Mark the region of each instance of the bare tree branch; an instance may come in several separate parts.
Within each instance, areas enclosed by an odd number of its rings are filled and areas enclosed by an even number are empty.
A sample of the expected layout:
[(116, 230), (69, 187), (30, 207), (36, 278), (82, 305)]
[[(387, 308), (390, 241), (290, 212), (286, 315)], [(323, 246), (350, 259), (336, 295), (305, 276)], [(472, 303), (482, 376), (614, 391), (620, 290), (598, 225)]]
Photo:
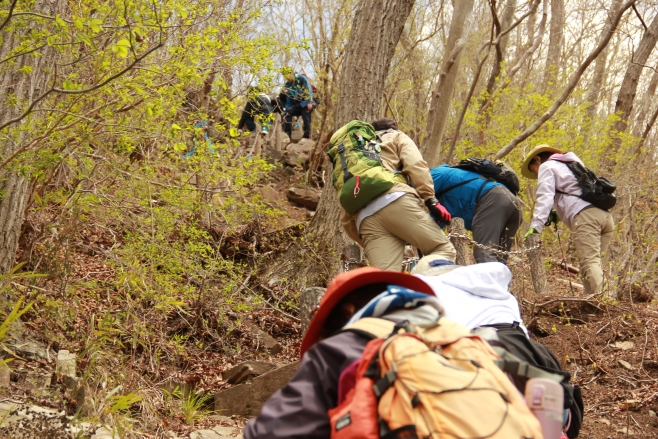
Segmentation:
[[(488, 50), (485, 56), (481, 61), (476, 62), (477, 67), (476, 72), (467, 96), (464, 101), (460, 115), (457, 122), (454, 135), (448, 152), (445, 159), (446, 163), (451, 161), (452, 157), (464, 118), (480, 76), (482, 68), (489, 55), (489, 51)], [(496, 39), (485, 44), (480, 48), (475, 60), (479, 60), (480, 54), (485, 48), (489, 48), (493, 45), (498, 43), (502, 37), (518, 26), (523, 20), (535, 12), (541, 0), (535, 0), (527, 13), (523, 15), (507, 29), (499, 34)]]
[(7, 25), (11, 18), (13, 14), (13, 12), (18, 0), (13, 0), (9, 10), (7, 16), (0, 26), (0, 31)]
[(649, 29), (648, 28), (641, 15), (637, 9), (635, 5), (633, 5), (632, 8), (638, 18), (642, 24), (644, 28), (645, 31)]
[(562, 94), (554, 103), (551, 108), (529, 127), (513, 139), (496, 153), (495, 159), (500, 159), (508, 154), (520, 143), (536, 132), (547, 120), (551, 118), (566, 100), (577, 85), (580, 79), (588, 67), (606, 46), (609, 42), (617, 27), (622, 16), (637, 0), (631, 0), (623, 5), (612, 21), (612, 25), (608, 34), (590, 54), (574, 73), (570, 79), (567, 87)]
[[(131, 70), (134, 66), (153, 52), (163, 46), (162, 39), (157, 45), (156, 45), (142, 54), (126, 67), (120, 71), (101, 82), (93, 86), (83, 90), (66, 90), (58, 88), (53, 85), (52, 87), (37, 98), (32, 102), (25, 112), (15, 118), (8, 121), (0, 126), (0, 131), (1, 131), (9, 126), (18, 122), (31, 113), (36, 105), (38, 103), (52, 93), (75, 95), (85, 94), (103, 87)], [(57, 75), (56, 72), (53, 78), (53, 83), (56, 79)]]

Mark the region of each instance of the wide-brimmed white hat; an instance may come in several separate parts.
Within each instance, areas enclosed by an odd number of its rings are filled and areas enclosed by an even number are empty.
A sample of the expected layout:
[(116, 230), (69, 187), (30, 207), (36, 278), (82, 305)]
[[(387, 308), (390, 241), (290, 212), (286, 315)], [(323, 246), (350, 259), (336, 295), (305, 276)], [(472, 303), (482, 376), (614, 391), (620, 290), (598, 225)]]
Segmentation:
[(530, 151), (526, 157), (521, 167), (521, 172), (524, 177), (531, 179), (537, 179), (538, 175), (530, 171), (529, 165), (532, 161), (534, 157), (543, 152), (552, 152), (560, 154), (564, 152), (547, 144), (543, 144), (537, 146)]

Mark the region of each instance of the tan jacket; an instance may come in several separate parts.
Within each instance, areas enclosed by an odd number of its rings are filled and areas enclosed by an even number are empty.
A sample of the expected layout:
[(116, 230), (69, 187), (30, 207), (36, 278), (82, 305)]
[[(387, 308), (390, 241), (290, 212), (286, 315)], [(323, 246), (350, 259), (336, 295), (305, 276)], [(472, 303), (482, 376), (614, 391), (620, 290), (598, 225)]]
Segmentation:
[[(435, 196), (433, 182), (427, 165), (414, 141), (401, 131), (389, 130), (384, 132), (378, 132), (381, 140), (381, 158), (384, 165), (389, 171), (401, 170), (413, 186), (401, 183), (395, 183), (393, 187), (382, 195), (393, 192), (407, 192), (413, 194), (424, 201)], [(358, 213), (351, 215), (341, 208), (341, 223), (350, 237), (360, 245), (364, 246), (355, 223)]]

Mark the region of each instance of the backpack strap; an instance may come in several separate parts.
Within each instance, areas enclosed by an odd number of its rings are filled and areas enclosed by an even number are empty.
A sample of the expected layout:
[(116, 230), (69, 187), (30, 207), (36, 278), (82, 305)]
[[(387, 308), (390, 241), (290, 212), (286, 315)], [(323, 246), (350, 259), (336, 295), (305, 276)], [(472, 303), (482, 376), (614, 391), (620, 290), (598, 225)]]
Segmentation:
[(501, 346), (492, 345), (493, 350), (502, 358), (499, 360), (494, 360), (494, 363), (504, 372), (530, 379), (531, 378), (545, 378), (559, 383), (563, 382), (565, 377), (562, 375), (545, 371), (538, 367), (528, 363), (520, 359)]
[[(449, 187), (439, 192), (435, 193), (436, 198), (439, 198), (446, 193), (452, 190), (462, 186), (478, 179), (483, 177), (477, 177), (475, 178), (460, 182)], [(479, 191), (478, 194), (479, 196)]]
[(348, 326), (344, 327), (342, 331), (349, 331), (354, 332), (373, 338), (377, 338), (386, 339), (392, 332), (397, 323), (389, 320), (379, 318), (365, 317)]
[(476, 203), (479, 202), (481, 194), (484, 188), (487, 184), (489, 182), (495, 182), (495, 181), (485, 177), (481, 176), (480, 178), (482, 178), (485, 180), (480, 187), (477, 192), (475, 200), (476, 200)]
[(346, 160), (345, 155), (345, 149), (344, 144), (342, 141), (338, 146), (338, 153), (340, 157), (341, 161), (341, 165), (343, 170), (344, 176), (344, 180), (345, 182), (352, 178), (353, 176), (348, 169)]

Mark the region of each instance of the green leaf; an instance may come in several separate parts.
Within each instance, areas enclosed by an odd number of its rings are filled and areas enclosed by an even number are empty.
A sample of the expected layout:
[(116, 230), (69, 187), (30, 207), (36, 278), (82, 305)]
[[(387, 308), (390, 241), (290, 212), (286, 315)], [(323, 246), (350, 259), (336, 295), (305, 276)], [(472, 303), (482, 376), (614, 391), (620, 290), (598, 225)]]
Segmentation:
[(112, 47), (112, 51), (116, 53), (117, 53), (117, 55), (123, 58), (127, 57), (129, 53), (129, 48), (131, 47), (130, 42), (126, 39), (121, 39)]
[(88, 25), (91, 29), (93, 32), (97, 33), (101, 31), (102, 29), (101, 24), (102, 26), (103, 21), (102, 19), (96, 18), (91, 18), (93, 19), (89, 20)]
[(84, 24), (81, 18), (78, 18), (74, 20), (74, 24), (77, 29), (82, 30), (84, 26)]
[(56, 25), (62, 28), (66, 28), (67, 27), (67, 23), (62, 19), (60, 14), (57, 14), (55, 19)]

